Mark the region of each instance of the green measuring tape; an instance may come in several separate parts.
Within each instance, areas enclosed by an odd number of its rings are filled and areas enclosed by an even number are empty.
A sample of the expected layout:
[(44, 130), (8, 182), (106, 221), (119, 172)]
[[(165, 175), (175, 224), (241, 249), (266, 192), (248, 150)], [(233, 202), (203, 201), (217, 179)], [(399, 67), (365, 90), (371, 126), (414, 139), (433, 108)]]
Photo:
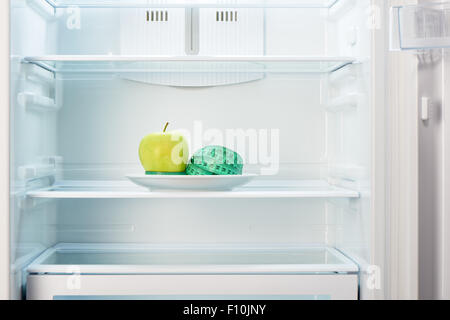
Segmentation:
[(243, 171), (243, 159), (239, 154), (227, 148), (220, 146), (209, 146), (201, 149), (194, 154), (190, 160), (189, 164), (187, 165), (186, 174), (191, 175), (241, 175)]

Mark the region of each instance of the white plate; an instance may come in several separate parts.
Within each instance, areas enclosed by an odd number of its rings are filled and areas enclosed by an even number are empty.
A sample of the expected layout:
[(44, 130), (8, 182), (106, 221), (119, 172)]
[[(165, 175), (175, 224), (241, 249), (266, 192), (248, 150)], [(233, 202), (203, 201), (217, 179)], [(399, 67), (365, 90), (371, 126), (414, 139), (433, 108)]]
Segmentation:
[(246, 184), (256, 177), (256, 175), (247, 174), (241, 175), (229, 175), (225, 176), (215, 175), (206, 176), (174, 175), (152, 175), (137, 174), (133, 175), (127, 175), (127, 178), (136, 184), (147, 188), (151, 190), (191, 190), (214, 191), (226, 191)]

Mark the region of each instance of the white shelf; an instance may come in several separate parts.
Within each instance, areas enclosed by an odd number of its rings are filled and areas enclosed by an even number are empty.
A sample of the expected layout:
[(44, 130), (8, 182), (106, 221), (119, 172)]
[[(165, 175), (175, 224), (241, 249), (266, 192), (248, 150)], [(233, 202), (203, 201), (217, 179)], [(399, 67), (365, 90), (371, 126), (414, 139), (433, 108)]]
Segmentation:
[(415, 5), (398, 6), (391, 9), (391, 50), (420, 50), (442, 48), (450, 48), (450, 1), (435, 3), (426, 3)]
[(347, 65), (354, 63), (356, 59), (352, 57), (290, 56), (217, 56), (212, 57), (198, 56), (183, 56), (179, 57), (167, 56), (123, 56), (101, 55), (49, 55), (45, 56), (24, 57), (23, 62), (36, 65), (54, 73), (181, 73), (199, 73), (206, 72), (235, 73), (268, 73), (272, 72), (279, 73), (329, 73), (340, 69)]
[(38, 0), (46, 2), (55, 8), (66, 8), (72, 6), (77, 6), (81, 8), (131, 8), (135, 7), (156, 8), (154, 7), (171, 8), (198, 7), (207, 8), (265, 8), (330, 8), (339, 1), (337, 0), (167, 0), (163, 1), (159, 0)]
[(217, 274), (274, 274), (341, 273), (358, 273), (357, 265), (334, 248), (314, 246), (272, 245), (261, 246), (240, 244), (236, 245), (161, 245), (139, 244), (66, 244), (62, 243), (48, 249), (29, 265), (26, 271), (30, 273), (63, 274), (72, 274), (75, 266), (79, 274)]
[(329, 185), (325, 182), (321, 181), (284, 181), (260, 180), (251, 183), (243, 187), (228, 191), (149, 191), (126, 181), (62, 181), (50, 188), (31, 191), (27, 193), (28, 197), (35, 198), (70, 199), (105, 199), (109, 198), (124, 199), (151, 199), (180, 198), (184, 199), (235, 198), (359, 198), (358, 192)]

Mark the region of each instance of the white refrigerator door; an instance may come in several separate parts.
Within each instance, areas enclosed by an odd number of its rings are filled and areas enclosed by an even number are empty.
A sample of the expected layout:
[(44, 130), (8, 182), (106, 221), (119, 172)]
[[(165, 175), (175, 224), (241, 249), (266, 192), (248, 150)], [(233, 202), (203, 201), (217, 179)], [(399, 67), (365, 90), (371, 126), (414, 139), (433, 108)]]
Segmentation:
[[(384, 125), (386, 150), (385, 159), (385, 185), (383, 186), (385, 194), (385, 221), (384, 225), (386, 244), (384, 251), (385, 266), (383, 277), (384, 294), (386, 299), (418, 299), (418, 183), (418, 115), (417, 90), (418, 68), (417, 61), (413, 55), (389, 51), (389, 32), (384, 31), (384, 41), (380, 37), (375, 47), (378, 47), (380, 42), (385, 42), (385, 60), (384, 65), (385, 79), (378, 79), (384, 83), (386, 100), (384, 104), (377, 104), (377, 108), (384, 106), (385, 110)], [(386, 12), (383, 24), (385, 28), (390, 28), (389, 11), (391, 7), (414, 3), (416, 0), (391, 0), (378, 2), (380, 6), (384, 3)], [(373, 241), (379, 241), (375, 232), (373, 236)], [(376, 61), (380, 59), (381, 53), (377, 53)], [(379, 183), (374, 188), (380, 188)]]
[(371, 111), (372, 148), (370, 250), (369, 263), (361, 265), (361, 299), (417, 299), (418, 270), (418, 250), (417, 213), (418, 181), (417, 92), (417, 64), (413, 59), (396, 52), (389, 52), (389, 13), (390, 7), (404, 1), (388, 0), (371, 0), (371, 7), (367, 9), (367, 25), (372, 31), (372, 44), (371, 83), (372, 88)]
[(0, 8), (0, 76), (0, 299), (9, 299), (9, 1), (0, 1)]

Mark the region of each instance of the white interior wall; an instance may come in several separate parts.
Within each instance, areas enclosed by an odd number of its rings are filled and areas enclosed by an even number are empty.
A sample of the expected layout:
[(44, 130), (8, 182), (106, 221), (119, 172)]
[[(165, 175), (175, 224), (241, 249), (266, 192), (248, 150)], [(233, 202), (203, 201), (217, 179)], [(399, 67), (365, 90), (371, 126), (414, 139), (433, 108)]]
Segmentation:
[(335, 209), (341, 211), (341, 218), (337, 235), (337, 246), (356, 259), (360, 264), (365, 265), (370, 261), (371, 208), (371, 172), (372, 148), (371, 119), (373, 115), (372, 92), (372, 62), (371, 57), (372, 51), (372, 25), (368, 23), (370, 19), (369, 1), (347, 1), (354, 9), (335, 13), (339, 17), (332, 16), (328, 28), (330, 37), (336, 37), (338, 45), (336, 49), (340, 55), (356, 56), (360, 62), (330, 75), (328, 85), (330, 100), (348, 98), (355, 103), (354, 107), (341, 108), (334, 112), (328, 112), (328, 128), (330, 139), (328, 154), (328, 175), (331, 179), (356, 189), (361, 192), (361, 199)]
[[(230, 86), (206, 88), (177, 88), (144, 84), (126, 80), (95, 81), (64, 80), (64, 92), (63, 107), (59, 114), (61, 124), (59, 128), (59, 150), (64, 159), (64, 163), (74, 169), (79, 168), (101, 170), (100, 164), (116, 165), (120, 175), (126, 174), (125, 170), (141, 170), (137, 152), (140, 141), (146, 134), (161, 130), (166, 121), (170, 121), (172, 130), (186, 128), (194, 138), (195, 122), (200, 120), (204, 135), (210, 129), (220, 130), (225, 140), (227, 129), (281, 130), (279, 145), (281, 166), (285, 165), (307, 178), (319, 178), (320, 166), (326, 163), (327, 133), (325, 112), (321, 102), (321, 79), (300, 80), (287, 76), (269, 76), (265, 79), (250, 83)], [(243, 149), (238, 151), (249, 160), (248, 150)], [(205, 136), (204, 144), (215, 143)], [(283, 177), (288, 176), (286, 169), (282, 168)], [(191, 153), (199, 145), (191, 145)], [(68, 171), (67, 179), (75, 179)], [(116, 176), (110, 178), (121, 179), (124, 176)]]
[(174, 200), (168, 201), (152, 199), (151, 200), (65, 200), (60, 202), (59, 207), (60, 212), (58, 230), (59, 240), (69, 242), (135, 242), (158, 243), (274, 243), (282, 244), (334, 243), (337, 217), (336, 215), (325, 213), (323, 201), (318, 200), (230, 199), (208, 200)]
[[(245, 84), (202, 88), (181, 88), (152, 85), (120, 79), (104, 80), (65, 76), (60, 80), (64, 89), (63, 107), (59, 114), (59, 151), (64, 160), (64, 168), (71, 169), (64, 173), (65, 179), (123, 179), (126, 173), (141, 171), (137, 151), (141, 138), (148, 133), (161, 130), (164, 121), (170, 121), (172, 129), (183, 128), (193, 131), (194, 121), (201, 121), (203, 129), (216, 129), (224, 133), (226, 129), (280, 129), (280, 153), (281, 169), (277, 179), (319, 179), (327, 162), (327, 121), (322, 93), (324, 78), (320, 76), (299, 77), (298, 75), (267, 75), (265, 79)], [(292, 200), (228, 200), (125, 201), (77, 201), (78, 205), (74, 206), (74, 201), (60, 201), (59, 236), (60, 241), (197, 242), (221, 242), (334, 243), (336, 214), (330, 215), (324, 201)], [(324, 20), (318, 17), (324, 13), (319, 10), (306, 12), (302, 10), (271, 9), (266, 11), (266, 53), (271, 54), (284, 54), (303, 55), (325, 55)], [(118, 40), (114, 32), (102, 33), (110, 38), (94, 43), (80, 35), (72, 38), (73, 32), (94, 35), (115, 20), (105, 14), (94, 24), (89, 21), (90, 11), (86, 17), (82, 14), (82, 28), (78, 31), (68, 30), (63, 26), (60, 52), (72, 52), (72, 49), (81, 48), (97, 53), (112, 50)], [(107, 50), (100, 49), (103, 42), (108, 43)], [(247, 167), (253, 171), (258, 165)], [(246, 150), (237, 150), (242, 154), (246, 154)], [(280, 23), (281, 17), (287, 23)], [(113, 9), (110, 14), (117, 15)]]
[(20, 103), (20, 94), (30, 93), (42, 96), (49, 96), (54, 90), (51, 84), (41, 82), (33, 78), (34, 72), (32, 67), (21, 63), (21, 57), (28, 55), (39, 55), (54, 51), (55, 41), (55, 28), (46, 18), (34, 10), (30, 9), (25, 1), (18, 0), (11, 2), (11, 76), (10, 84), (11, 102), (11, 129), (10, 133), (11, 145), (11, 163), (10, 167), (11, 185), (10, 219), (11, 241), (11, 299), (21, 299), (22, 268), (32, 259), (47, 247), (55, 243), (54, 232), (47, 227), (55, 223), (55, 204), (46, 203), (36, 206), (26, 201), (24, 193), (33, 183), (21, 173), (25, 167), (33, 168), (41, 163), (43, 157), (55, 156), (57, 152), (56, 114), (36, 111)]

